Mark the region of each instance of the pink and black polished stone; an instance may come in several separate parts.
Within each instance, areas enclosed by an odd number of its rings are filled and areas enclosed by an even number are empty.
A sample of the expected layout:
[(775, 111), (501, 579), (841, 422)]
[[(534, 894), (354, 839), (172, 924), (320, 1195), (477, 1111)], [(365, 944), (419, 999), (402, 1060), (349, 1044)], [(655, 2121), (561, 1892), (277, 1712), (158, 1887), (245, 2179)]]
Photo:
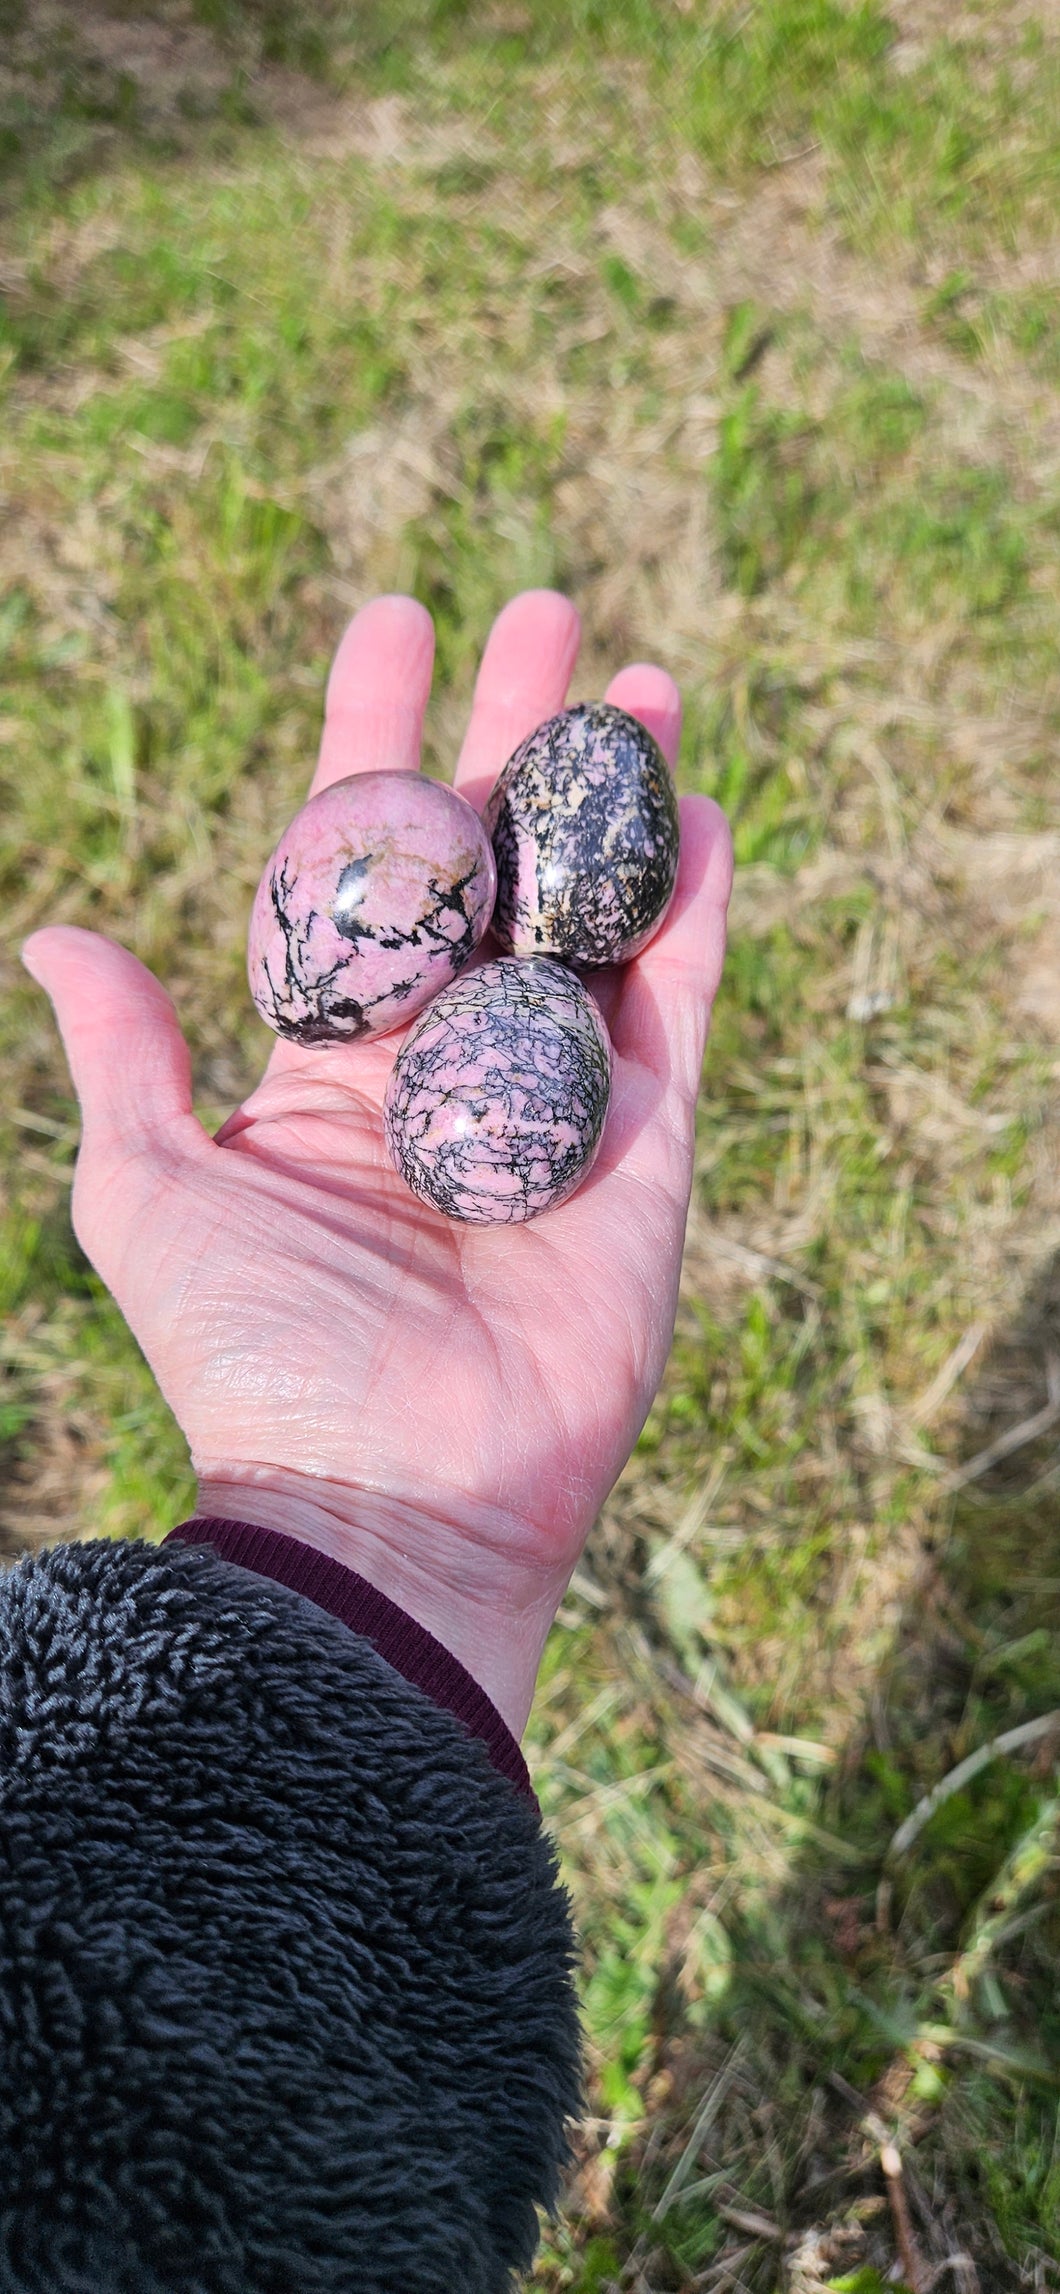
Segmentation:
[(386, 1142), (393, 1162), (414, 1193), (450, 1218), (478, 1224), (522, 1223), (563, 1202), (585, 1178), (599, 1148), (610, 1095), (612, 1057), (608, 1032), (592, 998), (573, 974), (551, 960), (502, 958), (484, 964), (440, 994), (413, 1026), (398, 1052), (383, 1105)]
[(451, 788), (414, 772), (372, 771), (339, 781), (309, 800), (283, 835), (258, 886), (250, 923), (248, 959), (249, 986), (259, 1013), (273, 1031), (305, 1046), (383, 1034), (407, 1021), (454, 978), (478, 946), (490, 919), (496, 880), (491, 845), (477, 812)]
[(569, 964), (591, 967), (628, 961), (646, 945), (662, 923), (673, 893), (679, 852), (679, 820), (675, 791), (664, 756), (652, 736), (638, 720), (614, 705), (602, 702), (577, 705), (550, 718), (525, 739), (505, 765), (483, 815), (496, 857), (498, 888), (492, 928), (500, 947), (515, 955), (550, 954)]

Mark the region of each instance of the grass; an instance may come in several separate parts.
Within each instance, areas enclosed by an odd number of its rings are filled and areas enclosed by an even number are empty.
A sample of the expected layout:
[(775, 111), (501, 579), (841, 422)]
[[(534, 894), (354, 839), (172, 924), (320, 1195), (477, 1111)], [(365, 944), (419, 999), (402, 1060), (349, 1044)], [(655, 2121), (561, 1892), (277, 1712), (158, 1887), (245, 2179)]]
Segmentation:
[(577, 2171), (532, 2279), (540, 2292), (879, 2289), (905, 2266), (881, 2156), (895, 2141), (922, 2275), (961, 2254), (964, 2286), (1048, 2288), (1060, 2274), (1056, 1737), (990, 1761), (895, 1855), (898, 1826), (969, 1752), (1059, 1705), (1056, 1427), (954, 1488), (954, 1470), (1042, 1410), (1057, 1332), (1057, 644), (1056, 309), (1048, 237), (1056, 168), (1056, 32), (1014, 4), (965, 12), (769, 0), (750, 10), (657, 5), (288, 7), (204, 4), (195, 11), (8, 13), (0, 114), (4, 219), (0, 459), (0, 866), (5, 901), (1, 1431), (8, 1550), (66, 1534), (158, 1535), (192, 1503), (184, 1447), (123, 1324), (75, 1247), (66, 1214), (77, 1118), (47, 1013), (14, 959), (21, 935), (46, 918), (89, 922), (132, 944), (174, 990), (192, 1042), (200, 1108), (219, 1117), (252, 1083), (262, 1052), (243, 981), (244, 920), (263, 857), (304, 789), (330, 651), (351, 608), (378, 588), (409, 587), (432, 608), (440, 640), (429, 761), (449, 769), (488, 622), (513, 587), (550, 580), (576, 597), (587, 629), (577, 691), (596, 693), (625, 657), (663, 660), (687, 698), (682, 785), (716, 790), (732, 814), (739, 864), (731, 949), (708, 1060), (679, 1327), (660, 1397), (571, 1589), (548, 1653), (531, 1730), (532, 1762), (580, 1917), (592, 2098)]

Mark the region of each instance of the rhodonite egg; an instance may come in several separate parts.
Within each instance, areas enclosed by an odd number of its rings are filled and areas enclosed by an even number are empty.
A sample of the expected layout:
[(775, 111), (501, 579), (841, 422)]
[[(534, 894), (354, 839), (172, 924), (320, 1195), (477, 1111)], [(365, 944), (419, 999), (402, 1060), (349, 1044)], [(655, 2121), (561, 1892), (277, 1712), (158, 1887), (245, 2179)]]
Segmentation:
[(489, 839), (475, 810), (449, 787), (410, 771), (368, 771), (335, 783), (309, 800), (283, 835), (262, 876), (252, 909), (248, 945), (248, 977), (256, 1008), (274, 1032), (304, 1045), (351, 1040), (388, 1031), (406, 1021), (452, 981), (477, 947), (489, 921), (495, 890), (495, 869)]
[(573, 974), (551, 960), (502, 958), (483, 964), (440, 994), (414, 1024), (398, 1053), (384, 1101), (384, 1130), (390, 1157), (415, 1194), (453, 1219), (480, 1224), (524, 1222), (562, 1203), (587, 1175), (600, 1145), (610, 1095), (611, 1049), (606, 1027), (592, 998)]
[(625, 962), (639, 952), (659, 929), (674, 890), (679, 850), (679, 822), (676, 796), (665, 758), (649, 731), (628, 713), (608, 703), (589, 703), (566, 709), (545, 722), (520, 744), (502, 771), (484, 812), (497, 863), (498, 889), (492, 929), (501, 947), (515, 954), (550, 953), (567, 963), (588, 966)]

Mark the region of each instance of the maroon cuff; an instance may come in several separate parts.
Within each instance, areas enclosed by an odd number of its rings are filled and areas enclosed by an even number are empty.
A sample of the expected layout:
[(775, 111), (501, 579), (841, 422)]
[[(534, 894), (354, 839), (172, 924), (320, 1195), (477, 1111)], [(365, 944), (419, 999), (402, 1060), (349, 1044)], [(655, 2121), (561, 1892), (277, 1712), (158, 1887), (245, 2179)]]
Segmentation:
[(178, 1526), (164, 1539), (208, 1545), (234, 1564), (287, 1586), (365, 1638), (394, 1670), (441, 1708), (450, 1711), (470, 1733), (481, 1740), (495, 1769), (537, 1807), (536, 1799), (521, 1749), (494, 1705), (462, 1664), (429, 1632), (362, 1577), (332, 1557), (286, 1533), (225, 1519), (197, 1517)]

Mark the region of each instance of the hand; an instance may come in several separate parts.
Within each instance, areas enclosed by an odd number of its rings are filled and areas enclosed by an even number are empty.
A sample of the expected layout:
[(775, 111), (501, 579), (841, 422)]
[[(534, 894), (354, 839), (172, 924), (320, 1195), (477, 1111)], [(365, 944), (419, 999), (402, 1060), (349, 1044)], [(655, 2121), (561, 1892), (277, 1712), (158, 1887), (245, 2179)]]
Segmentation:
[[(586, 1536), (645, 1419), (670, 1345), (692, 1168), (695, 1105), (708, 1017), (722, 962), (732, 852), (723, 816), (709, 799), (685, 798), (676, 896), (662, 932), (624, 971), (590, 976), (615, 1044), (614, 1090), (601, 1152), (584, 1187), (558, 1210), (524, 1226), (474, 1227), (449, 1222), (419, 1202), (387, 1164), (380, 1108), (400, 1036), (309, 1049), (277, 1041), (260, 1086), (212, 1139), (192, 1113), (190, 1060), (169, 996), (132, 955), (103, 937), (63, 926), (34, 933), (23, 951), (27, 967), (52, 998), (83, 1117), (72, 1214), (81, 1245), (118, 1302), (189, 1442), (202, 1511), (284, 1529), (344, 1559), (437, 1635), (488, 1691), (516, 1734), (525, 1722), (544, 1638)], [(355, 617), (332, 669), (315, 791), (359, 769), (417, 767), (433, 657), (431, 619), (411, 598), (379, 597)], [(580, 633), (574, 607), (551, 591), (517, 596), (499, 616), (486, 647), (455, 785), (479, 806), (518, 740), (564, 704)], [(606, 695), (648, 724), (672, 763), (679, 735), (680, 699), (666, 674), (643, 665), (622, 671)]]

